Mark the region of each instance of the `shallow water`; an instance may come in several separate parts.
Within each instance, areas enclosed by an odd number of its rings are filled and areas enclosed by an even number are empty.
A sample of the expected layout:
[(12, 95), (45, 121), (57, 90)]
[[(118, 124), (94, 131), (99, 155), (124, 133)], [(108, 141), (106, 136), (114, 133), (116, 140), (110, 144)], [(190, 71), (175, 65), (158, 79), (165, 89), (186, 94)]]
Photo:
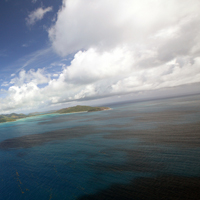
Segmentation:
[[(200, 96), (192, 96), (190, 97), (185, 97), (134, 103), (127, 103), (110, 106), (113, 110), (89, 113), (83, 113), (60, 115), (47, 115), (29, 118), (8, 123), (0, 124), (0, 184), (1, 192), (0, 199), (4, 200), (23, 199), (33, 200), (48, 199), (117, 199), (117, 195), (122, 199), (155, 199), (155, 192), (159, 198), (167, 199), (171, 192), (178, 199), (185, 199), (180, 196), (177, 196), (180, 192), (187, 199), (196, 199), (191, 194), (198, 196), (200, 189), (200, 183), (198, 178), (200, 175)], [(139, 191), (144, 191), (143, 197)], [(120, 197), (119, 191), (124, 195)], [(148, 183), (154, 182), (154, 185)], [(161, 184), (166, 181), (165, 185)]]

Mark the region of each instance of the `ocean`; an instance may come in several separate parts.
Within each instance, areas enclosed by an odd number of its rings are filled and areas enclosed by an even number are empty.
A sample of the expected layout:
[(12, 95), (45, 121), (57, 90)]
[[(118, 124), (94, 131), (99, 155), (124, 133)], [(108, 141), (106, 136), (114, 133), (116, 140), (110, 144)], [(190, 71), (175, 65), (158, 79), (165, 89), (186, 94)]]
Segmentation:
[(113, 109), (99, 112), (64, 114), (52, 114), (27, 118), (12, 122), (0, 124), (0, 200), (54, 200), (118, 199), (194, 199), (200, 199), (200, 95), (130, 103), (124, 103), (108, 105)]

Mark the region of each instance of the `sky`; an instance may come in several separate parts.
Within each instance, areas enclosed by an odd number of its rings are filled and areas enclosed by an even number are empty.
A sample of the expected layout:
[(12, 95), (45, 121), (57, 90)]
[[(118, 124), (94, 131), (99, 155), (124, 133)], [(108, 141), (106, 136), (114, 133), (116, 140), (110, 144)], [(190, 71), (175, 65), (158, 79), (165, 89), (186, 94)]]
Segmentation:
[(0, 113), (24, 113), (48, 110), (76, 105), (101, 105), (113, 102), (183, 95), (188, 95), (200, 93), (200, 1), (195, 0), (108, 0), (8, 0), (0, 0)]

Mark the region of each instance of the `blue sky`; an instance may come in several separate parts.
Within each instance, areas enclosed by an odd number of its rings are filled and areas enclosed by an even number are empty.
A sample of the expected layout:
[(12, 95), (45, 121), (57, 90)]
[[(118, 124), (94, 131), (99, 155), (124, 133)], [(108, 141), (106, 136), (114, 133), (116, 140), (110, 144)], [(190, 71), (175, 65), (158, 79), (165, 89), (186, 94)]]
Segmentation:
[(199, 9), (200, 1), (196, 0), (187, 1), (171, 0), (167, 1), (129, 0), (124, 1), (118, 0), (30, 0), (1, 0), (0, 5), (0, 113), (21, 112), (30, 112), (40, 110), (49, 110), (78, 104), (99, 105), (118, 101), (165, 97), (166, 96), (195, 94), (200, 92), (200, 29), (199, 25), (200, 19)]
[[(0, 65), (1, 83), (5, 81), (9, 81), (11, 74), (16, 73), (20, 69), (39, 51), (45, 50), (50, 47), (50, 43), (48, 39), (48, 32), (44, 29), (49, 27), (52, 23), (52, 19), (56, 16), (58, 9), (62, 6), (62, 1), (55, 1), (51, 0), (41, 1), (36, 1), (34, 4), (32, 1), (22, 0), (19, 1), (13, 0), (4, 1), (4, 0), (0, 2), (0, 24), (1, 28), (0, 35)], [(26, 19), (30, 13), (40, 7), (47, 8), (45, 7), (53, 7), (52, 11), (45, 14), (46, 15), (42, 20), (38, 20), (36, 24), (28, 26), (26, 22)], [(57, 58), (56, 54), (51, 52), (45, 55), (47, 57), (44, 59), (41, 58), (37, 59), (25, 67), (26, 69), (44, 67), (49, 65), (52, 61)], [(53, 55), (54, 59), (50, 59)]]

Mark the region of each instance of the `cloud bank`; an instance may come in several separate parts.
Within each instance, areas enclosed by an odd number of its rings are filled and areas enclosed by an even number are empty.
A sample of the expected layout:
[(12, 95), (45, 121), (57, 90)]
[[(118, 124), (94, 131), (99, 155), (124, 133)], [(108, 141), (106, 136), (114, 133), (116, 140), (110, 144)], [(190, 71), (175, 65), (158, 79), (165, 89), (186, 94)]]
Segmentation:
[[(52, 47), (61, 57), (65, 57), (70, 54), (74, 56), (70, 65), (67, 66), (61, 62), (63, 68), (61, 73), (55, 73), (51, 76), (41, 69), (34, 71), (21, 71), (18, 77), (11, 80), (6, 98), (1, 99), (1, 111), (5, 110), (30, 107), (35, 108), (66, 102), (94, 99), (124, 94), (158, 90), (168, 88), (172, 88), (189, 84), (199, 84), (200, 80), (200, 15), (199, 11), (200, 1), (196, 0), (187, 1), (171, 0), (167, 1), (147, 0), (138, 1), (134, 0), (128, 0), (124, 1), (118, 0), (64, 0), (63, 5), (57, 14), (57, 19), (48, 32)], [(34, 16), (32, 22), (35, 23)]]

